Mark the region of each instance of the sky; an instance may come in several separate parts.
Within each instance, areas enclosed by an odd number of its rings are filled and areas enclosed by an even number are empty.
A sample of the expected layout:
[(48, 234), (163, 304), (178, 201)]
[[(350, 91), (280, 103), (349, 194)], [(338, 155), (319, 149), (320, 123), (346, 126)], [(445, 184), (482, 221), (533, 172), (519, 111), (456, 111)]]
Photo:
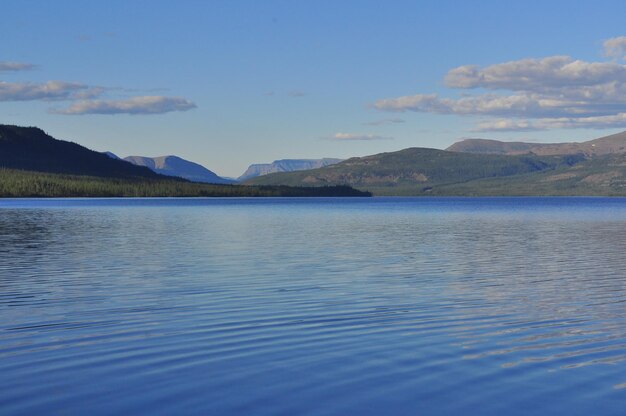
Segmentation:
[(0, 0), (0, 123), (40, 127), (55, 138), (73, 141), (98, 151), (112, 151), (122, 157), (131, 155), (154, 156), (174, 154), (201, 164), (223, 176), (238, 177), (251, 164), (287, 158), (353, 157), (416, 147), (445, 148), (462, 138), (475, 137), (512, 141), (553, 142), (588, 140), (626, 130), (626, 2), (620, 1), (325, 1), (151, 0), (63, 1)]

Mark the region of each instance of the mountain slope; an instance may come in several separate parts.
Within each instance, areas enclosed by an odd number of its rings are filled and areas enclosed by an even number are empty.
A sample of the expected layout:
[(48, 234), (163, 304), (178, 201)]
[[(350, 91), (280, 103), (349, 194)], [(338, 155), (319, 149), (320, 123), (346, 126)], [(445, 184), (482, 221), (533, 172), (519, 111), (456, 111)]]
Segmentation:
[(462, 153), (422, 148), (408, 148), (400, 151), (350, 159), (337, 164), (313, 170), (284, 173), (275, 173), (247, 180), (248, 184), (284, 185), (295, 186), (348, 185), (380, 194), (417, 195), (428, 191), (435, 186), (464, 182), (482, 178), (499, 177), (526, 174), (555, 169), (562, 166), (569, 167), (584, 160), (582, 155), (540, 157), (535, 155), (508, 156), (504, 155)]
[(477, 139), (466, 139), (455, 143), (445, 150), (451, 151), (469, 153), (516, 155), (531, 153), (539, 155), (551, 155), (582, 154), (589, 156), (597, 156), (620, 153), (626, 153), (626, 132), (619, 133), (584, 142), (552, 143), (547, 144), (543, 143), (509, 142), (504, 142), (495, 140)]
[[(271, 197), (288, 196), (292, 197), (369, 196), (369, 194), (347, 187), (291, 188), (282, 186), (256, 187), (237, 185), (194, 183), (181, 178), (161, 175), (144, 166), (137, 166), (129, 162), (117, 159), (111, 154), (96, 152), (74, 143), (55, 139), (37, 128), (0, 125), (0, 197), (228, 197)], [(157, 166), (161, 166), (157, 160)]]
[(133, 165), (129, 163), (111, 158), (105, 154), (88, 149), (75, 143), (55, 139), (38, 128), (7, 125), (0, 125), (0, 167), (5, 168), (44, 172), (94, 176), (99, 177), (122, 178), (136, 177), (149, 178), (158, 178), (159, 176), (147, 168)]
[(626, 196), (626, 153), (599, 156), (588, 159), (572, 167), (562, 166), (555, 169), (528, 174), (493, 178), (486, 178), (434, 187), (429, 191), (429, 195), (462, 196), (505, 196), (509, 195), (522, 196), (539, 196), (543, 195), (558, 196)]
[(237, 179), (240, 181), (244, 181), (251, 178), (277, 172), (290, 172), (294, 171), (314, 169), (323, 167), (338, 163), (342, 161), (342, 159), (330, 158), (325, 158), (321, 159), (287, 159), (277, 160), (269, 164), (256, 164), (250, 165), (246, 171)]
[(155, 157), (131, 156), (124, 158), (124, 160), (139, 166), (144, 166), (159, 174), (184, 178), (194, 182), (198, 182), (220, 184), (231, 184), (236, 182), (228, 179), (222, 178), (203, 166), (193, 162), (183, 159), (178, 156), (168, 156)]

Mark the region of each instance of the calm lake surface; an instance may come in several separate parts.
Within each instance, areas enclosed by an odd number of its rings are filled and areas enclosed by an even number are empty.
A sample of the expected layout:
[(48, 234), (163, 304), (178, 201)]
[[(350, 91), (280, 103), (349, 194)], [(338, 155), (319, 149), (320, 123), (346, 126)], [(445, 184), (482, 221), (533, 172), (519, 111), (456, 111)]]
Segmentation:
[(148, 199), (0, 200), (0, 415), (104, 414), (293, 415), (509, 415), (536, 414), (623, 415), (626, 410), (626, 199), (590, 198), (382, 198), (330, 199)]

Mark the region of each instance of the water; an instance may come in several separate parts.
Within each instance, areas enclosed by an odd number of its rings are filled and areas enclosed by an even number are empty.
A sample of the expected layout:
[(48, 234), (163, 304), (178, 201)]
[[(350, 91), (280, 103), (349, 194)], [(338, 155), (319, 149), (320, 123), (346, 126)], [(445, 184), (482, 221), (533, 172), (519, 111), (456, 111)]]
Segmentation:
[(0, 415), (58, 414), (341, 415), (540, 414), (623, 414), (626, 406), (626, 199), (593, 198), (373, 199), (2, 200), (0, 204)]

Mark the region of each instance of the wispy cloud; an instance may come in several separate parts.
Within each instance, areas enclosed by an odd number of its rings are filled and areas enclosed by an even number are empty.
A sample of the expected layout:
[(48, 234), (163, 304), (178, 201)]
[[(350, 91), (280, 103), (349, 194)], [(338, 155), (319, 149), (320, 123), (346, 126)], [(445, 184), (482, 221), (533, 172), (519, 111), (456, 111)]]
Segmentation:
[(135, 97), (125, 100), (84, 100), (76, 102), (66, 109), (52, 109), (51, 112), (57, 114), (73, 115), (96, 114), (110, 115), (117, 114), (145, 115), (150, 114), (161, 114), (176, 111), (186, 111), (197, 107), (195, 103), (183, 98), (177, 97), (153, 96), (142, 96), (140, 97)]
[(69, 100), (81, 97), (87, 94), (98, 94), (102, 91), (84, 84), (59, 81), (49, 81), (45, 83), (18, 83), (4, 82), (0, 81), (0, 101), (23, 101), (44, 100), (48, 101), (55, 100)]
[(604, 53), (607, 57), (626, 60), (626, 36), (621, 36), (619, 37), (611, 38), (606, 40), (603, 45), (604, 47)]
[(307, 95), (308, 94), (302, 91), (294, 90), (295, 91), (291, 91), (288, 93), (289, 97), (296, 98), (303, 97)]
[(446, 85), (452, 88), (461, 88), (465, 89), (478, 88), (483, 88), (495, 90), (501, 89), (530, 92), (543, 92), (547, 89), (552, 90), (575, 87), (579, 88), (607, 84), (613, 82), (626, 80), (626, 66), (611, 62), (587, 62), (574, 59), (568, 56), (552, 56), (539, 59), (525, 59), (493, 65), (484, 68), (474, 65), (468, 65), (455, 68), (448, 72), (445, 78)]
[(378, 120), (363, 123), (363, 125), (376, 126), (386, 125), (404, 123), (405, 121), (404, 119), (398, 118), (388, 118), (384, 119)]
[(614, 128), (623, 128), (626, 124), (626, 113), (619, 113), (614, 115), (576, 118), (576, 117), (547, 118), (536, 120), (511, 120), (507, 119), (493, 120), (478, 123), (477, 127), (471, 131), (476, 132), (492, 132), (515, 131), (529, 131), (546, 130), (558, 128), (565, 129), (573, 129), (584, 128), (591, 129)]
[[(444, 80), (449, 88), (467, 90), (481, 89), (492, 91), (455, 98), (445, 98), (435, 94), (418, 94), (378, 100), (373, 106), (379, 110), (394, 112), (419, 112), (476, 116), (490, 116), (498, 118), (480, 122), (474, 131), (524, 131), (553, 128), (601, 128), (626, 127), (626, 121), (620, 115), (626, 107), (626, 66), (615, 62), (586, 62), (566, 56), (553, 56), (539, 59), (525, 59), (481, 67), (474, 65), (466, 65), (450, 70)], [(626, 50), (626, 36), (607, 40), (605, 44), (606, 54), (614, 57), (623, 55)]]
[(582, 108), (576, 103), (570, 103), (566, 101), (557, 99), (547, 100), (531, 94), (521, 94), (507, 95), (487, 94), (456, 99), (441, 98), (435, 94), (415, 94), (417, 95), (380, 100), (376, 103), (375, 107), (380, 110), (395, 112), (405, 112), (410, 111), (443, 114), (475, 115), (512, 116), (519, 117), (528, 116), (539, 117), (580, 114)]
[(78, 34), (76, 37), (77, 40), (81, 42), (89, 42), (102, 39), (105, 38), (114, 38), (117, 36), (115, 32), (106, 32), (102, 33), (86, 33)]
[(476, 128), (475, 128), (470, 131), (477, 132), (490, 132), (513, 131), (528, 131), (541, 130), (541, 128), (532, 124), (529, 120), (525, 120), (498, 119), (496, 120), (492, 120), (481, 122), (477, 124)]
[(0, 61), (0, 72), (23, 71), (35, 69), (36, 65), (29, 63), (16, 62), (4, 61)]
[(392, 137), (387, 137), (376, 135), (368, 134), (364, 134), (346, 133), (338, 132), (328, 139), (335, 141), (364, 141), (387, 140), (392, 140)]
[[(125, 93), (138, 90), (117, 87), (110, 88), (79, 83), (53, 80), (44, 83), (26, 82), (10, 82), (0, 81), (0, 102), (17, 101), (69, 101), (70, 105), (66, 108), (50, 108), (49, 112), (53, 114), (77, 115), (86, 114), (161, 114), (176, 111), (185, 111), (196, 108), (196, 104), (184, 98), (153, 95), (125, 97), (120, 92)], [(34, 68), (34, 64), (0, 61), (0, 71), (21, 71)], [(118, 100), (110, 100), (98, 99), (105, 95), (117, 95)]]

